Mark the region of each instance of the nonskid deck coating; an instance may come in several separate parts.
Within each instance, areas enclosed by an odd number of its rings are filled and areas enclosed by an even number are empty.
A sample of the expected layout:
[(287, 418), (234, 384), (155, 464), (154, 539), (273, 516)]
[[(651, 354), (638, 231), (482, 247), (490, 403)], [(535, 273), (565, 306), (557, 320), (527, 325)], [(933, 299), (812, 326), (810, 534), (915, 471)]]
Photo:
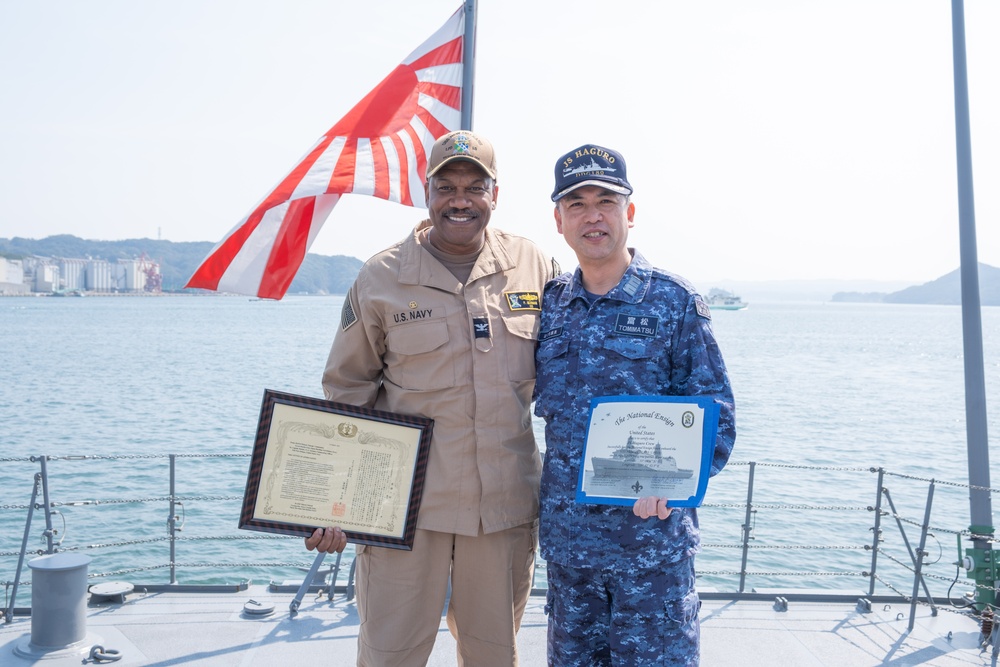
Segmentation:
[[(333, 600), (307, 593), (295, 615), (288, 610), (295, 594), (275, 591), (265, 586), (254, 586), (238, 592), (134, 592), (119, 600), (88, 601), (86, 633), (77, 653), (39, 659), (21, 657), (31, 651), (31, 616), (15, 616), (12, 623), (0, 625), (0, 665), (14, 667), (37, 665), (48, 667), (88, 664), (210, 667), (260, 667), (285, 664), (355, 665), (358, 622), (356, 604), (338, 593)], [(860, 611), (856, 603), (787, 601), (787, 609), (771, 600), (736, 600), (705, 596), (702, 608), (702, 666), (860, 667), (879, 665), (905, 666), (993, 665), (992, 647), (980, 649), (980, 628), (976, 618), (940, 606), (936, 617), (928, 606), (918, 604), (913, 631), (908, 631), (910, 605), (903, 603), (872, 603), (870, 612)], [(518, 637), (521, 666), (545, 666), (546, 621), (543, 596), (531, 596)], [(455, 644), (443, 619), (429, 666), (456, 666)], [(121, 654), (116, 662), (84, 662), (94, 644)], [(248, 601), (275, 606), (272, 615), (257, 618), (243, 612)]]

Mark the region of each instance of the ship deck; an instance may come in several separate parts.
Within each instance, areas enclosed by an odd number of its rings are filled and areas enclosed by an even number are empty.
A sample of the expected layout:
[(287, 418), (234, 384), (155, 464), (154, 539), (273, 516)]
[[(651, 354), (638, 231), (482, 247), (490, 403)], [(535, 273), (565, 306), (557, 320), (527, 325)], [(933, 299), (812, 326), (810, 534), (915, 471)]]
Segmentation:
[[(163, 586), (153, 590), (138, 588), (124, 595), (87, 597), (85, 638), (59, 648), (40, 649), (33, 644), (32, 618), (23, 608), (9, 623), (0, 625), (0, 666), (111, 664), (109, 659), (116, 657), (115, 665), (244, 667), (310, 663), (318, 658), (323, 664), (354, 665), (359, 621), (355, 603), (339, 591), (330, 599), (321, 590), (303, 595), (294, 614), (290, 609), (298, 591), (292, 586), (247, 585), (201, 589)], [(886, 600), (818, 591), (732, 595), (707, 591), (702, 593), (702, 666), (723, 665), (787, 665), (797, 667), (863, 667), (869, 665), (996, 665), (992, 645), (982, 649), (979, 619), (950, 607), (917, 605), (910, 630), (910, 605), (902, 599)], [(531, 596), (518, 640), (522, 666), (545, 665), (546, 623), (543, 594)], [(429, 665), (456, 665), (455, 644), (443, 619)], [(100, 646), (106, 660), (90, 659), (93, 646)]]

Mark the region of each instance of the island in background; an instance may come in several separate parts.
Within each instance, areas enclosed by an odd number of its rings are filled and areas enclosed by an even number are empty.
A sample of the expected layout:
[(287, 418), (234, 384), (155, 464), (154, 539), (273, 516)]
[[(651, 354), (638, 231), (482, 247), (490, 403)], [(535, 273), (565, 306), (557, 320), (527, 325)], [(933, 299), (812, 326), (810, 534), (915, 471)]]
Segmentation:
[[(938, 305), (961, 305), (961, 270), (956, 270), (928, 283), (907, 287), (901, 290), (889, 293), (871, 292), (838, 292), (833, 295), (831, 302), (855, 302)], [(980, 262), (978, 268), (980, 296), (980, 305), (985, 306), (1000, 306), (1000, 269)]]

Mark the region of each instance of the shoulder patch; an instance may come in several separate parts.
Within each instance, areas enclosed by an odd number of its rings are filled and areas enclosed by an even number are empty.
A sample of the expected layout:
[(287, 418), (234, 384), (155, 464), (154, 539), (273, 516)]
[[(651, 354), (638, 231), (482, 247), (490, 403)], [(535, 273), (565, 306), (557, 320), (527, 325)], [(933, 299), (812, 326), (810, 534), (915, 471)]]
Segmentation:
[(536, 311), (541, 311), (541, 300), (539, 292), (535, 291), (510, 291), (508, 292), (503, 292), (511, 311), (519, 311), (523, 310)]
[(696, 310), (698, 315), (703, 318), (711, 320), (711, 312), (709, 307), (703, 300), (700, 296), (696, 296), (695, 299)]
[(342, 310), (341, 319), (341, 324), (342, 330), (346, 330), (358, 320), (351, 299), (351, 295), (349, 292), (345, 298)]

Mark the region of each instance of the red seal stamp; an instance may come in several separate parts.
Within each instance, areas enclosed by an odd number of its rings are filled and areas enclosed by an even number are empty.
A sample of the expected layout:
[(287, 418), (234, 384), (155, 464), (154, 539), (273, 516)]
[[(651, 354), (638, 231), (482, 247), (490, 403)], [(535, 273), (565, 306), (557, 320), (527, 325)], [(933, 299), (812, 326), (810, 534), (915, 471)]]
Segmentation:
[(339, 517), (344, 516), (346, 509), (345, 504), (341, 502), (337, 502), (332, 505), (331, 511), (331, 515)]

